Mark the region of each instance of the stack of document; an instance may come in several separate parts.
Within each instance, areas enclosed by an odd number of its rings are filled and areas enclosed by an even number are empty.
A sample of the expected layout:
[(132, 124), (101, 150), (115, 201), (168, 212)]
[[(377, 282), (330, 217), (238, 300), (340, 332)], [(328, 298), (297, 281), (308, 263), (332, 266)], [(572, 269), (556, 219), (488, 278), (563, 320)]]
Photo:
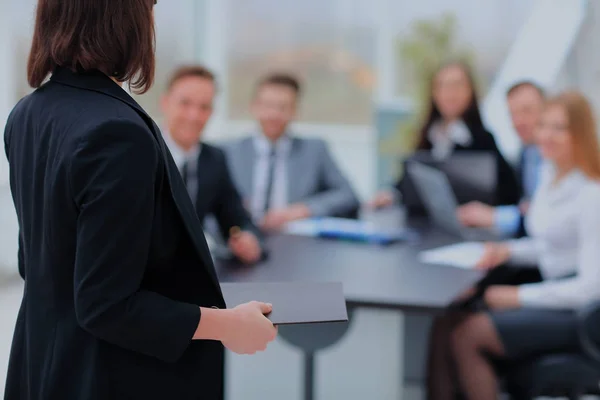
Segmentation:
[(420, 261), (424, 263), (449, 266), (467, 269), (474, 268), (483, 255), (485, 250), (484, 244), (480, 242), (464, 242), (460, 243), (441, 247), (421, 252), (419, 256)]

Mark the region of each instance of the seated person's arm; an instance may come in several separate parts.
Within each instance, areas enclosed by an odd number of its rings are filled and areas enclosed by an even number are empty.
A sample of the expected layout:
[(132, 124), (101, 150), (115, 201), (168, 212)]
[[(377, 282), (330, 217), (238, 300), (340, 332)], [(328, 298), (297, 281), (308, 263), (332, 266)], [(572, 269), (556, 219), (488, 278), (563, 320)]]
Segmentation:
[(469, 227), (490, 228), (494, 228), (497, 232), (506, 237), (510, 237), (516, 235), (520, 227), (522, 216), (518, 205), (492, 207), (492, 206), (476, 201), (472, 201), (458, 208), (457, 212), (457, 216), (462, 225)]
[(222, 180), (214, 214), (218, 223), (222, 236), (227, 242), (232, 253), (242, 261), (248, 263), (253, 263), (258, 261), (265, 253), (263, 239), (259, 230), (253, 223), (234, 184), (225, 159), (223, 157), (222, 168)]
[(579, 213), (580, 219), (577, 237), (579, 241), (577, 275), (571, 278), (549, 281), (533, 284), (522, 285), (519, 289), (519, 301), (522, 306), (573, 309), (584, 306), (591, 301), (600, 299), (600, 206), (600, 190), (597, 186), (582, 195), (584, 199)]
[(523, 266), (537, 266), (539, 262), (539, 254), (536, 241), (534, 238), (528, 237), (527, 238), (523, 238), (507, 241), (507, 245), (510, 253), (509, 260), (512, 264)]
[(356, 211), (360, 207), (358, 199), (348, 180), (344, 176), (333, 159), (325, 143), (321, 143), (321, 168), (322, 174), (320, 178), (321, 180), (322, 191), (304, 200), (303, 203), (309, 210), (311, 216), (333, 216), (346, 215)]

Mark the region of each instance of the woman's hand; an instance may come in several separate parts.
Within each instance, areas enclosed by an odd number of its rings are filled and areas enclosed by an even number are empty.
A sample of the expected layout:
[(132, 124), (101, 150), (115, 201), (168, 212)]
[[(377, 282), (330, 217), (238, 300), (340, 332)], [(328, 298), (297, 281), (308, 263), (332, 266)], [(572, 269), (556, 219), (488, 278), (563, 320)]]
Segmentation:
[(503, 243), (486, 243), (483, 255), (477, 263), (475, 267), (479, 269), (487, 270), (495, 268), (505, 263), (509, 260), (510, 256), (510, 249), (508, 245)]
[(491, 286), (486, 289), (484, 296), (485, 303), (490, 309), (497, 310), (503, 310), (519, 308), (520, 306), (518, 291), (518, 286), (499, 285), (495, 286)]
[(230, 323), (225, 331), (221, 341), (226, 348), (237, 354), (252, 354), (266, 349), (268, 343), (274, 340), (277, 333), (277, 329), (265, 315), (272, 311), (272, 305), (253, 301), (225, 311), (231, 313), (231, 318)]

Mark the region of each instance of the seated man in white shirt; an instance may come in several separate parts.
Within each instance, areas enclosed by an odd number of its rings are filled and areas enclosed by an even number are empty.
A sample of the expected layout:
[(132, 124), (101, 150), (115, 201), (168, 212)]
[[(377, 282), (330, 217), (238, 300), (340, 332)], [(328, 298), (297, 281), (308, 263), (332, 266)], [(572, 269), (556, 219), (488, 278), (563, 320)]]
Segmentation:
[[(227, 241), (227, 246), (232, 254), (245, 263), (253, 263), (259, 260), (263, 251), (260, 244), (260, 232), (252, 222), (232, 181), (223, 151), (216, 147), (200, 141), (206, 124), (212, 115), (214, 98), (216, 93), (216, 80), (212, 72), (202, 66), (183, 66), (174, 72), (169, 82), (168, 88), (162, 99), (161, 106), (164, 117), (163, 135), (176, 163), (179, 168), (200, 220), (204, 221), (207, 216), (214, 216), (219, 226), (220, 236)], [(211, 251), (214, 256), (219, 247), (212, 246)]]
[(300, 83), (291, 76), (279, 74), (268, 76), (259, 82), (252, 104), (252, 112), (259, 124), (260, 132), (232, 144), (225, 149), (233, 178), (256, 223), (264, 230), (277, 230), (289, 222), (314, 216), (352, 217), (357, 215), (359, 202), (350, 184), (335, 163), (324, 141), (317, 139), (298, 138), (292, 135), (289, 128), (296, 115), (300, 93)]
[(517, 170), (521, 188), (521, 204), (494, 207), (478, 202), (467, 203), (458, 209), (458, 218), (465, 226), (487, 228), (492, 228), (505, 237), (524, 236), (526, 231), (523, 221), (523, 217), (527, 210), (529, 202), (537, 186), (540, 166), (542, 158), (534, 141), (534, 132), (539, 122), (544, 102), (544, 92), (535, 84), (528, 81), (521, 81), (511, 86), (507, 92), (508, 105), (513, 125), (523, 145), (519, 163)]

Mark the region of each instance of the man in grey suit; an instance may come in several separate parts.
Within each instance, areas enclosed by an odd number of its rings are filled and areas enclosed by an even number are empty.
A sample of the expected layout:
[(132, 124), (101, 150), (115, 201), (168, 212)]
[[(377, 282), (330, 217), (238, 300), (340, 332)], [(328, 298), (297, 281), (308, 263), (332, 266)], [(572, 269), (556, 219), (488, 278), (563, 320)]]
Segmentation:
[(255, 222), (265, 230), (277, 230), (288, 222), (313, 216), (337, 216), (344, 217), (355, 216), (359, 207), (359, 202), (351, 186), (335, 163), (324, 141), (317, 139), (310, 139), (295, 137), (290, 134), (288, 129), (296, 114), (301, 89), (299, 82), (292, 76), (281, 74), (267, 76), (260, 81), (256, 89), (251, 109), (252, 113), (258, 122), (261, 132), (226, 146), (226, 152), (232, 175), (237, 187), (252, 215)]

